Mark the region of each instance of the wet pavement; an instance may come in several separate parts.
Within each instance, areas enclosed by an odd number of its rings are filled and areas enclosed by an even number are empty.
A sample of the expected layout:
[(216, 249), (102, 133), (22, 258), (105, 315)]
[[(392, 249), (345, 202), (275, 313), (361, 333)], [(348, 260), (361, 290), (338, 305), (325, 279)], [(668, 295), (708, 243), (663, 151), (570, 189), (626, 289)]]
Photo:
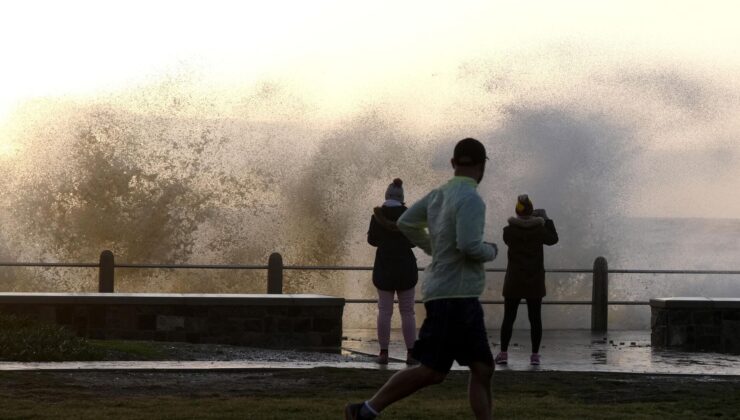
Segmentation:
[[(663, 374), (740, 375), (740, 355), (709, 353), (671, 351), (653, 349), (650, 345), (650, 331), (611, 331), (601, 334), (594, 334), (587, 330), (544, 330), (540, 352), (541, 358), (541, 366), (530, 366), (529, 361), (531, 350), (529, 330), (515, 330), (508, 351), (508, 364), (504, 366), (497, 366), (497, 370), (513, 370), (517, 371), (532, 370), (556, 371), (609, 372)], [(346, 332), (348, 340), (344, 343), (345, 348), (368, 353), (376, 353), (378, 349), (373, 330), (352, 330)], [(396, 358), (405, 358), (406, 352), (399, 331), (393, 331), (390, 355)], [(499, 350), (499, 330), (491, 330), (488, 334), (494, 356)], [(456, 364), (452, 369), (462, 369)]]
[[(653, 349), (650, 345), (650, 331), (611, 331), (605, 334), (593, 334), (587, 330), (545, 330), (541, 349), (542, 365), (535, 367), (529, 365), (530, 344), (528, 330), (515, 330), (509, 350), (509, 363), (505, 366), (498, 366), (499, 370), (525, 371), (529, 370), (558, 371), (606, 372), (665, 374), (740, 375), (740, 355), (668, 351)], [(374, 363), (373, 356), (379, 350), (374, 330), (346, 330), (342, 353), (309, 353), (240, 348), (224, 357), (211, 358), (208, 352), (185, 361), (125, 361), (30, 363), (0, 362), (0, 370), (52, 370), (61, 371), (98, 370), (177, 371), (200, 370), (227, 370), (231, 371), (257, 369), (333, 367), (344, 368), (401, 369), (406, 366), (404, 362), (406, 351), (399, 331), (393, 331), (390, 351), (391, 361), (388, 366), (380, 366)], [(498, 351), (499, 332), (495, 330), (488, 333), (494, 354)], [(466, 369), (456, 365), (452, 369)]]

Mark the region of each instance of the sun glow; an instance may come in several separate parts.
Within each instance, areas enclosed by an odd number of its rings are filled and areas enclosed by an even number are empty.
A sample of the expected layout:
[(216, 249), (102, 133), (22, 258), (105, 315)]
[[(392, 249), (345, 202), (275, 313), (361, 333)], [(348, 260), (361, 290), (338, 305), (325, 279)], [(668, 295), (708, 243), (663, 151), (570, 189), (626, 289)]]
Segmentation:
[(594, 2), (588, 1), (546, 2), (489, 1), (452, 3), (416, 1), (402, 2), (383, 1), (361, 4), (337, 1), (205, 2), (136, 1), (121, 3), (78, 1), (63, 2), (41, 1), (3, 3), (0, 7), (0, 33), (4, 58), (0, 73), (0, 118), (4, 119), (17, 102), (40, 96), (95, 94), (120, 89), (154, 78), (183, 66), (192, 68), (200, 82), (216, 89), (250, 86), (263, 79), (284, 81), (298, 88), (324, 114), (336, 115), (375, 100), (400, 102), (404, 108), (413, 103), (444, 103), (463, 93), (448, 89), (428, 89), (428, 82), (441, 79), (448, 86), (457, 76), (461, 62), (492, 57), (505, 58), (510, 52), (552, 47), (564, 43), (587, 43), (611, 55), (638, 54), (644, 59), (656, 59), (656, 53), (665, 56), (689, 56), (723, 63), (738, 62), (738, 31), (734, 25), (733, 2), (714, 3), (710, 9), (699, 2)]
[[(148, 115), (171, 112), (168, 88), (195, 99), (177, 110), (179, 117), (255, 119), (299, 123), (306, 127), (326, 127), (370, 110), (380, 110), (404, 121), (404, 129), (422, 135), (447, 131), (492, 132), (516, 107), (574, 109), (583, 114), (610, 115), (622, 120), (651, 152), (697, 149), (732, 159), (738, 126), (734, 104), (740, 103), (740, 86), (736, 77), (740, 64), (740, 28), (735, 21), (740, 5), (733, 1), (638, 1), (463, 1), (459, 2), (381, 1), (362, 3), (335, 0), (250, 2), (236, 1), (40, 1), (0, 2), (0, 157), (18, 156), (23, 118), (51, 118), (49, 109), (38, 115), (28, 108), (29, 103), (115, 104), (117, 108)], [(642, 194), (663, 194), (662, 184), (670, 168), (664, 168), (653, 180), (643, 179), (640, 185), (650, 185)], [(711, 180), (694, 185), (696, 192), (712, 186)], [(147, 103), (145, 94), (160, 95)], [(738, 179), (735, 172), (727, 171), (729, 179)]]

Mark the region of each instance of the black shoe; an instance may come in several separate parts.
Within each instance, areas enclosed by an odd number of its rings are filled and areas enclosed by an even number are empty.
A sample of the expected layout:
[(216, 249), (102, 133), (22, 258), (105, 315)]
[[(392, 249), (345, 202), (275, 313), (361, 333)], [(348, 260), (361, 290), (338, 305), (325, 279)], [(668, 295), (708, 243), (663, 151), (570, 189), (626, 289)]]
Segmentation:
[(348, 403), (344, 409), (344, 416), (345, 420), (363, 420), (360, 416), (360, 410), (363, 404), (364, 403), (358, 403), (354, 404)]
[(376, 359), (376, 363), (380, 364), (381, 365), (387, 365), (389, 361), (389, 355), (387, 350), (381, 350), (378, 357)]
[(420, 365), (419, 364), (421, 363), (413, 357), (412, 352), (413, 351), (408, 351), (407, 353), (406, 364), (410, 366)]

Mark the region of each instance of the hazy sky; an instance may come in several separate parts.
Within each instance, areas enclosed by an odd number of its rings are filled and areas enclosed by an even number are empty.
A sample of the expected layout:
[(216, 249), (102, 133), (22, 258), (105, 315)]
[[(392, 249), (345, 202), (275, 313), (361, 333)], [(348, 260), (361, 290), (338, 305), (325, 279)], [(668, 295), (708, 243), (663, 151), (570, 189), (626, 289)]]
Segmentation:
[(268, 77), (294, 84), (331, 109), (353, 107), (360, 97), (383, 91), (415, 91), (425, 96), (443, 96), (449, 92), (426, 92), (420, 75), (446, 75), (466, 60), (569, 42), (602, 51), (606, 55), (640, 56), (647, 61), (673, 59), (693, 61), (698, 66), (736, 66), (740, 64), (740, 26), (736, 24), (738, 4), (732, 1), (534, 1), (465, 2), (396, 1), (354, 2), (341, 1), (199, 2), (132, 1), (124, 2), (70, 1), (39, 1), (3, 2), (0, 6), (0, 35), (3, 59), (0, 68), (0, 110), (4, 115), (17, 100), (37, 96), (93, 93), (100, 90), (120, 88), (186, 64), (198, 70), (209, 83), (242, 84)]
[[(737, 152), (737, 100), (740, 96), (740, 25), (736, 25), (740, 4), (734, 1), (423, 1), (385, 1), (363, 2), (333, 1), (199, 1), (115, 1), (22, 1), (0, 3), (0, 133), (15, 107), (27, 100), (47, 97), (90, 98), (135, 88), (168, 75), (185, 73), (191, 76), (194, 89), (220, 101), (219, 115), (229, 114), (228, 93), (266, 81), (278, 84), (309, 105), (308, 119), (333, 120), (377, 103), (403, 111), (407, 119), (422, 125), (439, 123), (439, 114), (460, 101), (506, 105), (516, 101), (570, 102), (582, 95), (586, 104), (598, 102), (599, 80), (608, 80), (610, 95), (619, 96), (620, 82), (640, 91), (640, 97), (630, 99), (630, 91), (614, 102), (599, 102), (600, 112), (611, 106), (629, 115), (650, 152), (690, 148), (709, 153)], [(721, 176), (684, 178), (666, 163), (650, 165), (654, 166), (636, 196), (642, 198), (661, 193), (659, 201), (692, 200), (710, 187), (721, 191), (738, 187), (737, 171), (723, 171)], [(502, 72), (515, 88), (486, 98), (464, 81), (466, 65), (474, 70), (470, 78), (476, 82)], [(684, 101), (685, 108), (695, 107), (694, 100), (703, 107), (715, 106), (728, 114), (690, 117), (691, 122), (674, 131), (673, 118), (687, 110), (671, 108), (675, 101)], [(669, 97), (676, 83), (679, 98), (666, 100), (657, 80), (668, 80)], [(675, 211), (676, 215), (712, 214), (712, 204), (700, 205), (697, 211)], [(471, 113), (459, 118), (481, 125), (495, 124)], [(14, 147), (5, 136), (0, 138), (0, 154), (9, 154)], [(659, 191), (668, 178), (678, 182), (670, 194)], [(729, 207), (740, 215), (740, 202), (730, 201)], [(651, 214), (651, 210), (635, 206), (635, 214)], [(641, 116), (657, 123), (635, 123)], [(648, 88), (636, 88), (637, 83), (650, 83)]]

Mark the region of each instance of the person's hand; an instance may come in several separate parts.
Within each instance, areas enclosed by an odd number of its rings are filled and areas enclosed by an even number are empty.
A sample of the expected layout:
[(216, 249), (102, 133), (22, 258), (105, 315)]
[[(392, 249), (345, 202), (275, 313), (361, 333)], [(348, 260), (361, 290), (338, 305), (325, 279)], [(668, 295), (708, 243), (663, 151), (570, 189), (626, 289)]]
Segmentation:
[(494, 250), (494, 259), (498, 254), (498, 248), (496, 244), (495, 243), (487, 242), (484, 241), (483, 243), (488, 245), (492, 247)]
[(548, 218), (547, 214), (545, 209), (535, 209), (534, 211), (533, 209), (532, 215), (536, 217), (540, 217), (547, 220)]

